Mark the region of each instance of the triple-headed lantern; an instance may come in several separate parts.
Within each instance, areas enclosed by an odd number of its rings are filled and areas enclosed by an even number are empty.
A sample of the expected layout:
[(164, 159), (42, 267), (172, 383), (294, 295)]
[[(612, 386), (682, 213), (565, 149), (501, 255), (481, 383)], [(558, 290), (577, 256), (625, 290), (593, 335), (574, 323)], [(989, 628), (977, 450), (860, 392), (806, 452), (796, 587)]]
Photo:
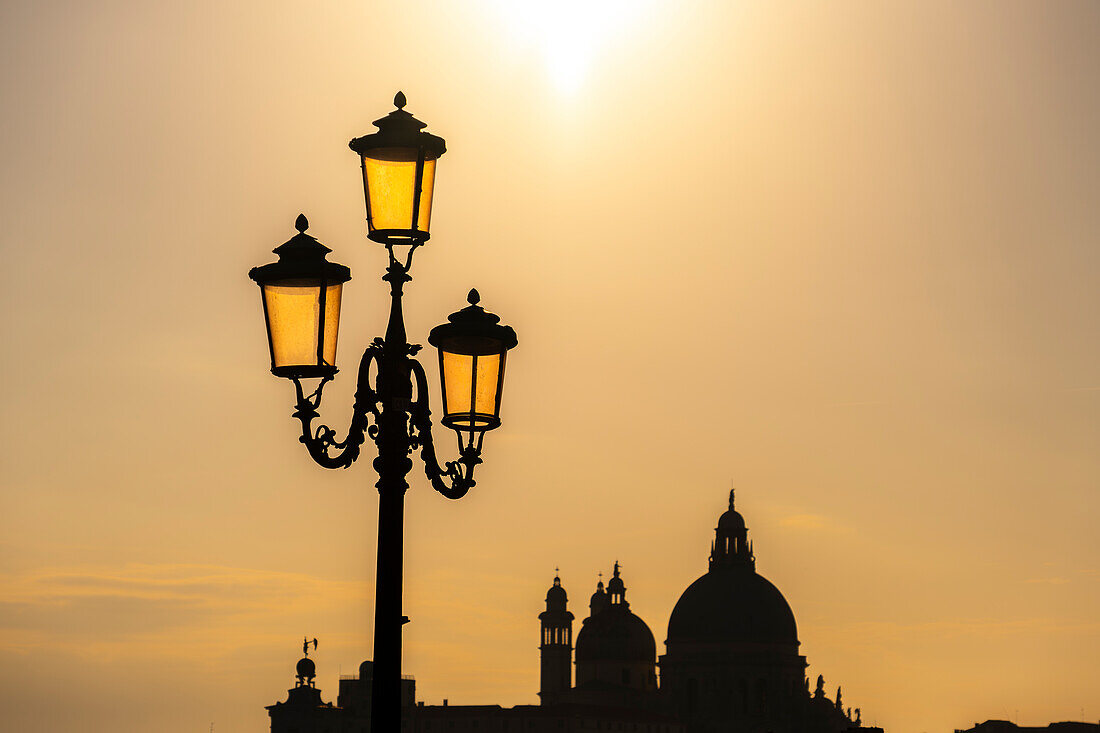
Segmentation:
[[(326, 260), (330, 250), (305, 232), (309, 224), (303, 215), (296, 222), (297, 234), (275, 250), (279, 261), (253, 269), (249, 275), (261, 288), (273, 374), (293, 380), (298, 397), (294, 416), (302, 423), (301, 441), (319, 466), (344, 469), (356, 460), (369, 437), (379, 450), (373, 464), (379, 475), (378, 562), (376, 581), (372, 731), (401, 731), (400, 683), (401, 627), (408, 619), (401, 613), (403, 500), (411, 452), (418, 447), (433, 488), (455, 500), (471, 489), (485, 431), (498, 427), (506, 352), (517, 344), (516, 333), (480, 307), (476, 291), (470, 291), (469, 306), (451, 315), (447, 323), (432, 330), (428, 341), (438, 349), (443, 397), (443, 424), (459, 433), (460, 459), (439, 464), (432, 441), (426, 372), (414, 357), (418, 348), (407, 343), (401, 303), (415, 250), (428, 239), (436, 162), (446, 150), (444, 140), (424, 131), (425, 125), (404, 110), (405, 98), (400, 93), (394, 98), (396, 109), (374, 123), (379, 131), (350, 141), (362, 163), (369, 238), (385, 246), (390, 264), (383, 279), (390, 284), (391, 308), (385, 338), (376, 338), (366, 349), (360, 362), (353, 415), (346, 439), (325, 425), (314, 426), (323, 387), (336, 373), (336, 352), (342, 287), (351, 277), (347, 267)], [(305, 378), (320, 379), (312, 394), (301, 384)], [(402, 259), (394, 251), (403, 244)]]
[[(301, 214), (294, 223), (299, 233), (273, 251), (280, 256), (277, 262), (251, 269), (250, 276), (261, 287), (273, 375), (292, 379), (333, 377), (336, 372), (336, 352), (342, 285), (352, 277), (348, 267), (326, 260), (331, 250), (306, 233), (308, 222)], [(379, 131), (351, 140), (350, 147), (361, 156), (369, 237), (391, 249), (396, 245), (420, 245), (428, 239), (436, 162), (446, 149), (444, 139), (424, 131), (425, 124), (404, 110), (405, 96), (399, 92), (394, 99), (396, 109), (373, 123)], [(506, 352), (517, 344), (516, 332), (480, 307), (476, 289), (468, 296), (469, 306), (451, 315), (447, 323), (432, 329), (428, 341), (438, 349), (444, 412), (442, 423), (467, 437), (466, 445), (486, 431), (498, 427)], [(400, 275), (407, 279), (407, 264)]]

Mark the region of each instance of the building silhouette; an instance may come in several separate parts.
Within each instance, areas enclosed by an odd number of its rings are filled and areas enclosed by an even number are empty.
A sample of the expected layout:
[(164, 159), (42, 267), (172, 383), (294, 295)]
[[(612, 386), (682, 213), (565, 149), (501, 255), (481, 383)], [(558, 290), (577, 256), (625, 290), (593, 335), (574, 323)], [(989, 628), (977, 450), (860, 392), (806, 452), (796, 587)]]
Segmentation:
[[(672, 611), (668, 627), (667, 652), (661, 659), (662, 687), (678, 715), (700, 730), (721, 730), (730, 721), (742, 721), (744, 730), (752, 730), (759, 724), (768, 729), (779, 723), (786, 727), (803, 717), (806, 699), (806, 658), (800, 655), (794, 614), (778, 589), (756, 571), (754, 555), (743, 517), (734, 509), (734, 492), (730, 492), (729, 509), (719, 518), (707, 572), (686, 589)], [(837, 719), (835, 727), (846, 726), (849, 721), (826, 715)]]
[(574, 617), (567, 609), (567, 594), (561, 586), (560, 578), (555, 576), (554, 581), (546, 596), (546, 610), (539, 615), (541, 630), (540, 659), (540, 700), (544, 703), (557, 702), (561, 693), (572, 688), (572, 625)]
[[(430, 706), (415, 702), (415, 683), (410, 677), (402, 682), (402, 731), (411, 733), (568, 733), (572, 731), (620, 731), (624, 733), (838, 733), (862, 728), (860, 710), (843, 709), (841, 688), (832, 700), (826, 696), (822, 676), (811, 693), (793, 612), (780, 591), (756, 571), (756, 561), (743, 516), (734, 509), (734, 491), (730, 492), (728, 509), (719, 517), (706, 573), (684, 590), (671, 613), (666, 640), (666, 653), (658, 659), (655, 638), (648, 625), (630, 610), (625, 583), (617, 560), (606, 588), (601, 579), (589, 601), (589, 612), (575, 638), (567, 593), (557, 575), (546, 593), (546, 608), (540, 615), (540, 705), (515, 706)], [(337, 706), (324, 703), (313, 685), (313, 661), (305, 657), (299, 662), (298, 683), (285, 701), (268, 707), (272, 733), (369, 733), (372, 662), (363, 662), (359, 675), (341, 678)]]
[(1034, 727), (1018, 726), (1012, 722), (1001, 720), (988, 720), (966, 730), (955, 729), (955, 733), (1100, 733), (1100, 723), (1074, 722), (1056, 722), (1043, 727)]
[(308, 652), (296, 665), (296, 685), (288, 691), (288, 700), (266, 707), (272, 720), (272, 731), (278, 730), (287, 732), (326, 731), (334, 732), (344, 730), (340, 727), (348, 718), (342, 709), (322, 701), (320, 692), (315, 685), (316, 670), (314, 661), (308, 657)]

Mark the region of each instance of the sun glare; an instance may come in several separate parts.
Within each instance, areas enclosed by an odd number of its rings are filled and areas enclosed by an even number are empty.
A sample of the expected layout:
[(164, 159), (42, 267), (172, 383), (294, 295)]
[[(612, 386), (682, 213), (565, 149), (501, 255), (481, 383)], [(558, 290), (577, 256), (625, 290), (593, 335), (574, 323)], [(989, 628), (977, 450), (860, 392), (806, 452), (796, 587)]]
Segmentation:
[(510, 37), (525, 46), (533, 47), (539, 55), (548, 78), (560, 93), (575, 93), (584, 84), (593, 66), (606, 51), (647, 12), (651, 3), (644, 0), (557, 0), (553, 2), (535, 2), (531, 0), (493, 0), (497, 12), (507, 25)]

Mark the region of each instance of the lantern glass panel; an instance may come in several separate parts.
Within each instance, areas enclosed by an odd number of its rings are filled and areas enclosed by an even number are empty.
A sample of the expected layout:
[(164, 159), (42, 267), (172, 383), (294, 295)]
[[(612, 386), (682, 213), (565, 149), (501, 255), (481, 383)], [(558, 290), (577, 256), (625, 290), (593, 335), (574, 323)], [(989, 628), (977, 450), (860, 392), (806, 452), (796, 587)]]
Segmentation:
[(432, 158), (424, 159), (419, 212), (414, 212), (418, 148), (378, 148), (369, 151), (363, 158), (364, 181), (368, 204), (368, 221), (370, 231), (383, 230), (406, 230), (429, 231), (436, 160)]
[(441, 351), (441, 359), (442, 379), (444, 387), (444, 412), (446, 416), (469, 412), (471, 408), (471, 385), (473, 381), (473, 356)]
[[(263, 285), (263, 293), (271, 342), (273, 368), (286, 370), (299, 367), (335, 366), (342, 288), (342, 284), (332, 284), (325, 287), (323, 324), (321, 309), (322, 282), (317, 279), (294, 279), (277, 281)], [(319, 361), (318, 341), (323, 327), (322, 361)]]
[(499, 379), (501, 375), (501, 368), (502, 354), (489, 354), (476, 357), (476, 378), (474, 394), (474, 412), (478, 414), (496, 416), (498, 412), (497, 397)]

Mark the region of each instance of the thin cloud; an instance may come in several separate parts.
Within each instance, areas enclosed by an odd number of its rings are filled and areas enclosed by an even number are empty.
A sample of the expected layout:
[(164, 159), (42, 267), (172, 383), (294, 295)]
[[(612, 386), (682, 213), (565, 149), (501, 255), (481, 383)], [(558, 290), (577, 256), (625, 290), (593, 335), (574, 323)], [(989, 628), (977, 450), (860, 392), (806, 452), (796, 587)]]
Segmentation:
[(87, 567), (43, 568), (28, 573), (0, 575), (0, 587), (4, 588), (5, 601), (41, 603), (84, 597), (122, 597), (126, 598), (199, 600), (210, 605), (239, 605), (244, 600), (260, 602), (273, 595), (296, 594), (321, 590), (338, 591), (343, 595), (360, 586), (354, 583), (327, 580), (305, 574), (207, 565), (177, 564), (141, 564), (132, 563), (117, 567), (91, 566)]
[(828, 528), (832, 526), (831, 522), (824, 516), (815, 514), (798, 514), (788, 516), (779, 520), (780, 526), (801, 529), (808, 529), (815, 530)]
[(173, 656), (199, 656), (216, 647), (222, 651), (252, 644), (284, 633), (285, 626), (296, 619), (330, 613), (333, 609), (368, 605), (368, 588), (361, 582), (338, 581), (297, 573), (206, 565), (170, 564), (130, 564), (114, 567), (101, 566), (44, 568), (21, 574), (0, 574), (0, 649), (19, 654), (42, 648), (62, 648), (81, 654), (163, 654)]

